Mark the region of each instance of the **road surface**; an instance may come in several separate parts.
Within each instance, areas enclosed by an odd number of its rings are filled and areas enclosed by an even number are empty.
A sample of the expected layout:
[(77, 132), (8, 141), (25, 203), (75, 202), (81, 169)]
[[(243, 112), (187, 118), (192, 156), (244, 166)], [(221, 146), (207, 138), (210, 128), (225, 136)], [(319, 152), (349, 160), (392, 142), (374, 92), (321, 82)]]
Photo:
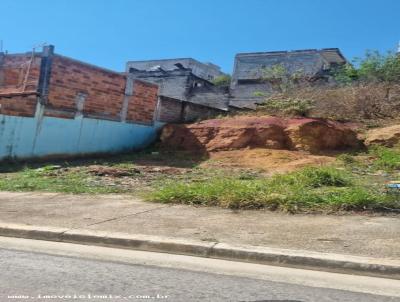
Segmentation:
[(353, 276), (294, 269), (273, 267), (211, 259), (123, 250), (107, 248), (1, 237), (0, 242), (0, 301), (169, 301), (305, 301), (309, 302), (336, 301), (345, 302), (400, 301), (400, 281), (367, 277)]

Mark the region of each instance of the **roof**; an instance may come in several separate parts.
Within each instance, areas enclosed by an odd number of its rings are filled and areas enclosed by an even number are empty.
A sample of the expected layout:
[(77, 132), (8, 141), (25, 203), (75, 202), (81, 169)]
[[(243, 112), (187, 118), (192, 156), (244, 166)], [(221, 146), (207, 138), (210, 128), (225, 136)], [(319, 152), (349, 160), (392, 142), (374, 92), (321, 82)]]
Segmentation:
[(126, 62), (127, 70), (131, 67), (136, 65), (141, 67), (145, 70), (149, 69), (149, 67), (156, 65), (160, 65), (160, 66), (165, 68), (166, 69), (173, 69), (175, 64), (175, 63), (182, 62), (187, 62), (190, 66), (190, 63), (209, 68), (213, 69), (220, 72), (220, 66), (217, 65), (209, 62), (202, 62), (192, 58), (188, 57), (184, 58), (174, 58), (164, 59), (144, 60), (140, 60), (130, 61)]
[(161, 69), (149, 70), (129, 70), (128, 75), (129, 76), (136, 78), (158, 78), (163, 79), (161, 78), (183, 77), (192, 77), (210, 84), (214, 85), (212, 82), (206, 79), (202, 78), (198, 76), (192, 72), (192, 69), (188, 68), (175, 68), (177, 69), (165, 70)]
[(342, 60), (346, 60), (339, 48), (324, 48), (322, 49), (303, 49), (299, 50), (283, 51), (278, 51), (258, 52), (237, 53), (235, 57), (250, 56), (254, 56), (275, 55), (284, 55), (291, 54), (312, 53), (336, 53)]
[(338, 64), (343, 64), (347, 62), (346, 60), (338, 48), (326, 48), (324, 49), (310, 49), (287, 51), (256, 52), (252, 53), (240, 53), (235, 56), (235, 65), (233, 77), (236, 79), (258, 79), (262, 77), (264, 72), (264, 69), (276, 65), (283, 64), (289, 71), (293, 72), (300, 71), (306, 74), (313, 75), (323, 68), (327, 64), (337, 63)]

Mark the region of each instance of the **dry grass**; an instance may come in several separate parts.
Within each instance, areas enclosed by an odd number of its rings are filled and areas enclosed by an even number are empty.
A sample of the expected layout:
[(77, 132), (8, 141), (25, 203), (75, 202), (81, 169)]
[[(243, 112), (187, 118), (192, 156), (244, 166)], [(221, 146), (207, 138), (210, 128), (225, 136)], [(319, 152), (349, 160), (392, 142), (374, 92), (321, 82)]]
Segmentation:
[[(299, 88), (280, 94), (274, 94), (270, 99), (280, 99), (283, 101), (287, 99), (295, 99), (312, 100), (314, 108), (309, 112), (308, 117), (326, 118), (343, 121), (359, 122), (368, 127), (374, 127), (392, 124), (399, 122), (400, 104), (400, 84), (374, 83), (367, 84), (356, 84), (349, 86), (340, 87), (336, 86), (306, 86)], [(277, 112), (271, 112), (264, 108), (260, 107), (255, 114), (273, 114), (280, 115), (283, 113)]]

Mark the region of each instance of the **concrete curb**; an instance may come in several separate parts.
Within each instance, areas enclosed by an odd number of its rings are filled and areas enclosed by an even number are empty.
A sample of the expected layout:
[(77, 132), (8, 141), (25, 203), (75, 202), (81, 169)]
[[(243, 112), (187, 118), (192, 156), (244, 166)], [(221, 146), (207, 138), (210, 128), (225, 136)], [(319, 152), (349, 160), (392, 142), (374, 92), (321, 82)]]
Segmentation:
[(400, 279), (400, 260), (392, 259), (381, 259), (348, 255), (296, 250), (280, 249), (255, 246), (233, 245), (223, 243), (198, 241), (175, 238), (141, 235), (133, 235), (122, 233), (113, 233), (80, 229), (73, 229), (13, 224), (4, 224), (0, 225), (0, 236), (52, 241), (84, 244), (146, 251), (178, 254), (254, 263), (298, 268), (364, 275), (375, 276), (396, 279)]

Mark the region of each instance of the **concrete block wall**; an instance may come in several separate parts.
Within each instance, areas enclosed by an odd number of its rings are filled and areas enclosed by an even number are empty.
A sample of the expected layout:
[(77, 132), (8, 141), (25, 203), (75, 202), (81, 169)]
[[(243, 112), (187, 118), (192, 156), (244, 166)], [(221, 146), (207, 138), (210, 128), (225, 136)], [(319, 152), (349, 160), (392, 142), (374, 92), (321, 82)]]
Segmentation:
[(224, 75), (219, 66), (211, 63), (203, 63), (191, 58), (178, 58), (174, 59), (149, 60), (145, 61), (133, 61), (127, 62), (126, 67), (126, 71), (129, 72), (129, 69), (132, 68), (143, 71), (147, 71), (156, 66), (158, 66), (167, 71), (173, 70), (177, 68), (176, 64), (181, 64), (185, 68), (190, 68), (195, 75), (206, 80), (212, 80), (216, 77)]
[(188, 102), (186, 102), (184, 108), (183, 114), (184, 118), (184, 122), (194, 122), (198, 120), (204, 119), (208, 119), (216, 116), (217, 115), (226, 113), (225, 111), (221, 111), (214, 108), (209, 107), (196, 104)]
[(157, 120), (168, 123), (179, 123), (183, 121), (183, 106), (181, 101), (175, 99), (163, 97), (160, 100), (158, 113)]
[(168, 123), (185, 123), (197, 121), (197, 120), (211, 118), (217, 115), (226, 113), (226, 111), (215, 108), (189, 102), (177, 100), (172, 98), (160, 97), (157, 119), (158, 121)]
[(128, 79), (137, 79), (156, 84), (159, 88), (159, 95), (167, 97), (176, 99), (185, 100), (187, 96), (191, 84), (190, 82), (191, 72), (187, 70), (175, 70), (166, 72), (160, 71), (132, 71), (128, 73)]

